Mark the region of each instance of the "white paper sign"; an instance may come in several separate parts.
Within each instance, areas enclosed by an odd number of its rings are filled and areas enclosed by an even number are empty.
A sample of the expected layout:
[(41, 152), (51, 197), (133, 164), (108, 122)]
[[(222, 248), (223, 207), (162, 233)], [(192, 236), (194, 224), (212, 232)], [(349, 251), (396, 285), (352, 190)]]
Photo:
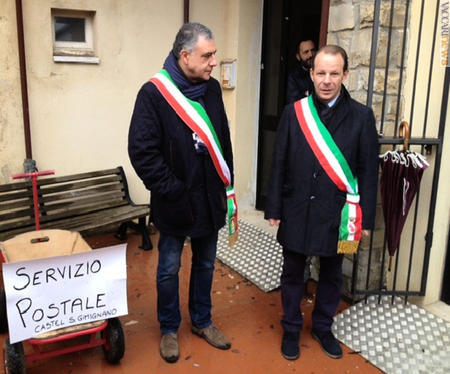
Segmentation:
[(128, 314), (127, 301), (126, 276), (126, 243), (115, 246), (103, 248), (77, 254), (3, 264), (3, 274), (7, 305), (7, 310), (10, 342), (15, 343), (49, 331), (74, 325), (96, 321)]

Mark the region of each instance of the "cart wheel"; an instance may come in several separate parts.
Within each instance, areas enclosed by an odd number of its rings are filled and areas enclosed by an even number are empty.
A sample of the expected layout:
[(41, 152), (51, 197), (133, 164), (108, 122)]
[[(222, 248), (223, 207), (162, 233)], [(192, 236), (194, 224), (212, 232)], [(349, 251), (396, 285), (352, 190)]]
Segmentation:
[(108, 320), (108, 324), (106, 328), (102, 331), (102, 336), (104, 336), (106, 340), (105, 344), (102, 348), (106, 359), (110, 364), (117, 364), (121, 359), (124, 355), (125, 348), (124, 335), (122, 327), (119, 318), (113, 318)]
[(6, 338), (4, 344), (4, 362), (5, 374), (25, 374), (26, 372), (25, 357), (22, 343), (18, 343), (12, 344), (9, 343), (9, 338)]
[(7, 318), (6, 303), (6, 298), (5, 293), (3, 289), (0, 289), (0, 333), (6, 333), (8, 330)]

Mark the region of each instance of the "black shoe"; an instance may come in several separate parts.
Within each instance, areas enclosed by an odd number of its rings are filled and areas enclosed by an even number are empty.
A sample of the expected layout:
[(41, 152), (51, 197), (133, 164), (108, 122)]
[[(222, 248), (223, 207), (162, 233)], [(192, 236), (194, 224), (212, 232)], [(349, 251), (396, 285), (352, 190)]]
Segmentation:
[(285, 331), (283, 334), (281, 349), (283, 357), (288, 360), (294, 360), (298, 359), (300, 355), (299, 340), (299, 332), (293, 332)]
[(312, 337), (320, 343), (322, 349), (329, 357), (337, 359), (342, 357), (342, 350), (339, 343), (331, 331), (316, 331), (312, 330)]

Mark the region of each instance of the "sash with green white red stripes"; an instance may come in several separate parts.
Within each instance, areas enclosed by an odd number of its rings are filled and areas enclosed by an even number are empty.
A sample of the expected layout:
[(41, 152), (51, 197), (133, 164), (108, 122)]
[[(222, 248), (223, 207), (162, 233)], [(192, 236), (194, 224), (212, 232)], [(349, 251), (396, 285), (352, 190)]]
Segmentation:
[(237, 203), (234, 189), (231, 183), (231, 177), (230, 170), (223, 156), (223, 152), (217, 135), (207, 113), (200, 103), (189, 99), (185, 97), (173, 81), (167, 71), (163, 69), (149, 80), (157, 87), (159, 91), (173, 109), (182, 120), (191, 130), (197, 134), (206, 146), (218, 174), (226, 187), (227, 201), (227, 219), (230, 247), (237, 241), (238, 228), (237, 209)]
[(346, 202), (341, 213), (341, 221), (339, 229), (338, 253), (356, 253), (361, 236), (362, 212), (359, 203), (360, 197), (358, 193), (358, 184), (345, 158), (325, 126), (320, 119), (311, 95), (294, 103), (295, 111), (300, 127), (304, 134), (307, 141), (320, 164), (327, 174), (336, 185), (338, 189), (347, 193)]

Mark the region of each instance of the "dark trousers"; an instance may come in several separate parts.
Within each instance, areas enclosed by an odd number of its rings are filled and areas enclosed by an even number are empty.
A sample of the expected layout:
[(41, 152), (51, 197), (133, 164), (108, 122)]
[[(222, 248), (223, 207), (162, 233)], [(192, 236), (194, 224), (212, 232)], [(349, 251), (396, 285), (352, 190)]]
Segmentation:
[[(162, 334), (177, 332), (181, 319), (179, 303), (179, 279), (178, 274), (181, 263), (181, 256), (184, 245), (185, 237), (165, 234), (161, 232), (158, 247), (159, 255), (157, 273), (157, 312)], [(211, 290), (214, 270), (218, 234), (216, 230), (213, 234), (197, 238), (191, 238), (192, 260), (189, 290), (189, 311), (192, 324), (198, 328), (208, 327), (211, 323)]]
[[(343, 254), (330, 257), (320, 257), (320, 270), (315, 302), (312, 318), (313, 329), (317, 331), (330, 331), (337, 308), (340, 300), (342, 284), (342, 268)], [(281, 287), (282, 305), (284, 314), (281, 322), (284, 330), (292, 332), (298, 332), (302, 329), (303, 321), (300, 306), (304, 290), (304, 270), (307, 256), (291, 251), (287, 250), (283, 248), (283, 256), (284, 260), (281, 278)]]

